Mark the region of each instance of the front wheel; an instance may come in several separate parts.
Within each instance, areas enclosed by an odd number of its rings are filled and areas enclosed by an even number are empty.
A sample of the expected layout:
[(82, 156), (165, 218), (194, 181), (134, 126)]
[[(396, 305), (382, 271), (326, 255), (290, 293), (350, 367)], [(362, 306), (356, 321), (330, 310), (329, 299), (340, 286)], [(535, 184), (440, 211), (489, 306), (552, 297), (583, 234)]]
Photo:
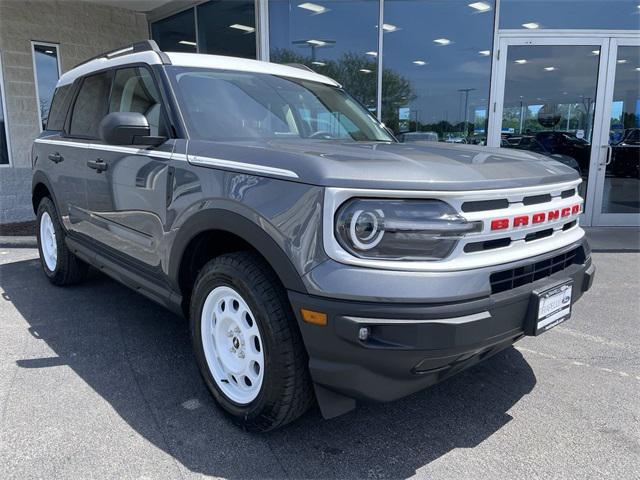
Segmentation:
[(195, 355), (202, 375), (211, 393), (223, 409), (237, 424), (249, 430), (264, 431), (276, 428), (296, 419), (307, 410), (313, 399), (307, 366), (306, 353), (284, 289), (275, 275), (261, 257), (252, 252), (238, 252), (217, 257), (204, 266), (197, 278), (191, 301), (190, 318)]

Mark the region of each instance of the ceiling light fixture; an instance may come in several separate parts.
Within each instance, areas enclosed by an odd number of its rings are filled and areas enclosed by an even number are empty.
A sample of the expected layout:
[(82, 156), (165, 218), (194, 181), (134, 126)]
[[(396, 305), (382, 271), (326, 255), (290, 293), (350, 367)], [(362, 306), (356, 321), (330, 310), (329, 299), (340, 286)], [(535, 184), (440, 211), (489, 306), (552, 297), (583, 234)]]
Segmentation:
[(515, 60), (515, 63), (518, 64), (526, 64), (527, 62), (527, 60), (525, 59), (519, 59)]
[(51, 50), (45, 50), (45, 53), (48, 54), (52, 54), (55, 53)]
[(182, 40), (178, 42), (179, 44), (191, 46), (197, 46), (196, 42), (186, 40)]
[(490, 50), (481, 50), (483, 51), (479, 51), (478, 53), (483, 56), (488, 56), (492, 53), (491, 52)]
[(327, 45), (325, 41), (313, 39), (310, 39), (306, 41), (306, 43), (320, 47)]
[(600, 54), (600, 50), (592, 50), (592, 52), (591, 53), (596, 56), (598, 56)]
[(318, 61), (312, 61), (311, 63), (314, 65), (321, 66), (325, 66), (326, 64), (326, 63)]
[(556, 70), (556, 67), (550, 66), (548, 67), (544, 67), (544, 70), (547, 71), (552, 71)]
[(623, 64), (627, 63), (627, 60), (625, 59), (621, 59), (617, 60), (618, 65), (619, 64)]
[(479, 1), (481, 2), (476, 2), (468, 4), (468, 6), (480, 12), (486, 12), (490, 10), (491, 10), (491, 6), (485, 2)]
[(367, 69), (360, 69), (359, 71), (363, 73), (368, 74), (372, 72), (371, 70)]
[(414, 60), (412, 63), (416, 64), (414, 65), (422, 66), (426, 65), (427, 62), (426, 62), (422, 60)]
[(434, 39), (433, 42), (443, 46), (449, 45), (451, 42), (452, 41), (446, 38), (437, 38), (439, 39)]
[(377, 52), (375, 51), (369, 51), (365, 53), (367, 54), (365, 55), (374, 56), (372, 57), (377, 57)]
[(298, 7), (312, 12), (315, 14), (320, 14), (325, 13), (329, 10), (326, 7), (316, 4), (310, 2), (306, 2), (298, 5)]
[(246, 25), (238, 24), (233, 24), (228, 27), (231, 28), (243, 31), (247, 33), (251, 33), (255, 32), (255, 28)]
[(537, 23), (533, 22), (528, 22), (530, 23), (525, 23), (521, 26), (527, 29), (537, 29), (541, 26)]
[(399, 29), (398, 28), (396, 25), (391, 24), (383, 23), (383, 31), (390, 33), (395, 31)]

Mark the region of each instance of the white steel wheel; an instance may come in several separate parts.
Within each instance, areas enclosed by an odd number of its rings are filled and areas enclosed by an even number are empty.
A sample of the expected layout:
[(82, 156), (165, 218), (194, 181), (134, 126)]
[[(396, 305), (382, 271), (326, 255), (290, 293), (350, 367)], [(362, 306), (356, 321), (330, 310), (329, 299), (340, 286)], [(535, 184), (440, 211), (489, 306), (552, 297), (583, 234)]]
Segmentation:
[(52, 219), (48, 212), (45, 211), (41, 216), (39, 229), (41, 248), (42, 253), (45, 264), (51, 272), (55, 271), (57, 264), (57, 258), (58, 254), (57, 249), (57, 243), (55, 231)]
[(219, 389), (232, 401), (245, 406), (255, 400), (261, 389), (264, 376), (264, 344), (253, 313), (239, 293), (227, 286), (220, 286), (213, 289), (207, 296), (203, 306), (200, 320), (202, 344), (208, 368)]

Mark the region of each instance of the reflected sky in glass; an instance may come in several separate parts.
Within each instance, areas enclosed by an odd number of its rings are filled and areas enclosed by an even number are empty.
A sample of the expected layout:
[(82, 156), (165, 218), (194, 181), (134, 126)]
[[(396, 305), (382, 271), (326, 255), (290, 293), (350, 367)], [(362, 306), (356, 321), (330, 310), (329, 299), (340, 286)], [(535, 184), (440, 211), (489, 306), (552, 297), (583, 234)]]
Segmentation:
[(500, 17), (500, 29), (605, 29), (628, 30), (640, 29), (640, 2), (636, 0), (501, 0)]
[[(384, 34), (383, 121), (397, 133), (420, 131), (435, 131), (441, 140), (458, 141), (469, 136), (484, 136), (488, 102), (493, 34), (494, 6), (492, 1), (448, 0), (386, 0), (385, 5), (384, 22), (394, 26), (394, 30)], [(409, 89), (402, 87), (407, 82)], [(481, 138), (470, 139), (480, 142)]]
[(50, 105), (59, 76), (57, 56), (57, 47), (41, 45), (36, 44), (34, 47), (34, 55), (36, 71), (36, 78), (38, 90), (40, 115), (44, 126), (48, 117)]

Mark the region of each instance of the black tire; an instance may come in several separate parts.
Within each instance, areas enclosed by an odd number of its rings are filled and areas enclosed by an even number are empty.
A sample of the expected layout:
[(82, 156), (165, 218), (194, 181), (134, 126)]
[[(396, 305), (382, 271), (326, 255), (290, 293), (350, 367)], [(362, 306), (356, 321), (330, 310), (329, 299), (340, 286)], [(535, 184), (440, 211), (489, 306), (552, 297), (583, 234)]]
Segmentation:
[[(41, 264), (43, 271), (51, 283), (58, 286), (63, 286), (76, 284), (82, 281), (87, 276), (88, 265), (76, 257), (68, 248), (64, 240), (65, 233), (60, 221), (55, 205), (50, 198), (44, 197), (40, 202), (37, 212), (37, 229), (36, 234)], [(46, 212), (51, 219), (55, 235), (55, 241), (57, 252), (57, 257), (54, 268), (51, 270), (44, 259), (41, 235), (41, 227), (42, 217)]]
[[(268, 431), (284, 425), (298, 418), (312, 405), (314, 397), (307, 366), (308, 360), (299, 330), (284, 288), (267, 263), (254, 252), (238, 252), (220, 256), (208, 262), (199, 273), (192, 294), (190, 309), (190, 323), (195, 355), (200, 371), (207, 386), (217, 402), (236, 424), (249, 431)], [(244, 405), (234, 402), (219, 388), (207, 364), (201, 334), (201, 316), (206, 298), (213, 289), (220, 286), (231, 287), (239, 294), (253, 312), (264, 346), (264, 376), (259, 393), (253, 401)]]

